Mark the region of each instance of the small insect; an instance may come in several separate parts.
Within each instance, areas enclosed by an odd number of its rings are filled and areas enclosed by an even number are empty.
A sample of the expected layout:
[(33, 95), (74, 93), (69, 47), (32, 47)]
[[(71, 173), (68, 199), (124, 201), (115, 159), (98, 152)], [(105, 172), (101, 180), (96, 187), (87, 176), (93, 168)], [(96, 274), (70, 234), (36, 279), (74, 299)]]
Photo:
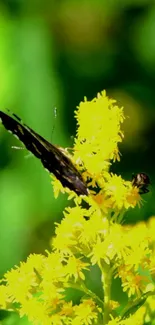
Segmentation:
[(148, 193), (149, 191), (148, 187), (151, 183), (149, 178), (147, 174), (143, 173), (139, 173), (135, 175), (133, 173), (132, 178), (132, 185), (138, 187), (139, 189), (139, 193), (142, 194)]
[(0, 111), (0, 119), (5, 128), (18, 138), (25, 146), (29, 151), (33, 153), (36, 157), (40, 159), (43, 165), (49, 172), (54, 174), (58, 180), (62, 183), (63, 186), (68, 188), (73, 191), (78, 195), (88, 195), (88, 190), (86, 185), (80, 173), (69, 158), (65, 154), (62, 149), (58, 148), (49, 142), (34, 131), (25, 124), (23, 124), (21, 120), (17, 115), (13, 114), (13, 118), (4, 112)]

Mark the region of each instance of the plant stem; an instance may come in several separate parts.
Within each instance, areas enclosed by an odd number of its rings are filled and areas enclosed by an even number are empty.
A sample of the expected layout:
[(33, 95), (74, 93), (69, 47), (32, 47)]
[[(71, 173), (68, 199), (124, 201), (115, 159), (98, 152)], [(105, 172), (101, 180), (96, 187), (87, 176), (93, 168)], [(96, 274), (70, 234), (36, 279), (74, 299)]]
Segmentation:
[(100, 266), (102, 274), (102, 280), (104, 295), (104, 310), (103, 321), (103, 325), (107, 324), (109, 320), (110, 308), (111, 289), (111, 269), (110, 265), (107, 264), (102, 262), (102, 265)]
[(103, 307), (103, 301), (93, 292), (84, 285), (86, 284), (81, 283), (83, 284), (76, 284), (78, 283), (72, 284), (74, 283), (68, 283), (68, 285), (69, 287), (83, 292), (89, 296), (94, 300), (96, 300), (100, 305), (101, 303)]

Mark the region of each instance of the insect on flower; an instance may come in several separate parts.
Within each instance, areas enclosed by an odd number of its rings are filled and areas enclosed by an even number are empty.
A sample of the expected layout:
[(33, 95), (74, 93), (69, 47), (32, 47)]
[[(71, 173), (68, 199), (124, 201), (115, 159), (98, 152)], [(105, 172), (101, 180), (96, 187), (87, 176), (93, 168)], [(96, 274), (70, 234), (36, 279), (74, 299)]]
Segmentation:
[(25, 124), (23, 124), (21, 120), (17, 115), (13, 114), (13, 118), (4, 112), (0, 111), (0, 119), (5, 128), (9, 131), (21, 141), (29, 151), (33, 153), (36, 157), (40, 159), (43, 165), (49, 172), (54, 174), (57, 179), (61, 182), (63, 186), (68, 188), (73, 191), (78, 195), (88, 195), (87, 187), (83, 179), (81, 174), (64, 152), (63, 149), (58, 148), (49, 142), (34, 131)]
[(139, 193), (142, 194), (148, 193), (149, 191), (148, 187), (151, 183), (149, 178), (147, 174), (143, 173), (139, 173), (135, 175), (133, 173), (132, 178), (132, 185), (138, 187), (139, 189)]

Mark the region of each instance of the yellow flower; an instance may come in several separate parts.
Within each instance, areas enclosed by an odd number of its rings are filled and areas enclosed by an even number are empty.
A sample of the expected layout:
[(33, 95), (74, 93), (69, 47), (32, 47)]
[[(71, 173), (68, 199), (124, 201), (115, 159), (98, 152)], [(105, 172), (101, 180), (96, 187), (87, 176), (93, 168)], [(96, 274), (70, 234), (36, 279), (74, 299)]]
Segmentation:
[(148, 282), (149, 281), (147, 277), (142, 276), (138, 274), (135, 274), (134, 276), (133, 272), (128, 271), (126, 275), (126, 280), (122, 283), (123, 291), (128, 293), (128, 297), (132, 297), (130, 296), (135, 295), (140, 296), (144, 290), (146, 286), (146, 282)]
[(43, 302), (39, 302), (38, 300), (33, 297), (33, 299), (23, 301), (23, 302), (19, 311), (21, 317), (26, 315), (27, 316), (28, 316), (29, 321), (33, 322), (33, 324), (50, 325), (51, 325), (51, 321), (49, 316), (48, 314), (48, 310), (47, 310), (45, 305)]
[(120, 210), (124, 207), (126, 209), (128, 209), (130, 207), (134, 208), (136, 204), (141, 200), (140, 196), (138, 192), (138, 188), (133, 188), (131, 182), (127, 181), (125, 181), (119, 176), (113, 174), (109, 174), (107, 178), (107, 181), (104, 186), (104, 191), (109, 198), (110, 196), (111, 202), (111, 207), (113, 207)]
[(110, 264), (110, 261), (116, 261), (116, 262), (123, 259), (124, 257), (128, 256), (130, 249), (128, 245), (126, 245), (123, 228), (119, 225), (114, 224), (110, 224), (109, 227), (109, 231), (108, 229), (102, 241), (101, 239), (102, 238), (98, 236), (96, 242), (93, 246), (92, 251), (89, 256), (92, 256), (91, 260), (92, 264), (98, 263), (100, 266), (100, 260), (102, 259), (108, 264)]
[(55, 282), (57, 281), (61, 281), (59, 280), (64, 277), (65, 273), (64, 263), (65, 259), (65, 257), (61, 254), (57, 252), (47, 252), (48, 255), (44, 263), (44, 267), (41, 273), (42, 278), (46, 281), (48, 286), (48, 284), (51, 280)]
[(110, 300), (110, 309), (113, 310), (119, 307), (121, 305), (117, 302), (119, 301)]
[(73, 305), (72, 301), (68, 302), (64, 302), (61, 310), (59, 313), (60, 315), (69, 316), (73, 316)]
[(107, 258), (106, 253), (107, 246), (104, 241), (101, 241), (100, 237), (98, 237), (96, 242), (93, 247), (92, 251), (89, 256), (91, 257), (91, 261), (92, 265), (96, 264), (96, 262), (99, 266), (102, 258), (103, 259), (104, 259), (107, 264), (110, 264), (110, 260)]
[[(75, 114), (78, 123), (77, 136), (75, 140), (74, 153), (74, 158), (76, 162), (82, 161), (85, 167), (92, 175), (100, 173), (108, 168), (111, 163), (107, 161), (114, 160), (118, 155), (118, 149), (117, 144), (122, 141), (122, 132), (120, 128), (120, 124), (124, 121), (123, 109), (118, 107), (115, 100), (112, 100), (107, 97), (105, 91), (101, 92), (103, 93), (97, 95), (97, 98), (95, 98), (91, 101), (87, 101), (85, 97), (85, 102), (81, 102)], [(87, 128), (86, 125), (86, 120), (87, 122)]]
[(107, 218), (102, 216), (101, 214), (98, 214), (98, 211), (93, 211), (91, 217), (89, 221), (85, 222), (84, 226), (79, 236), (79, 244), (86, 247), (91, 250), (94, 245), (99, 237), (104, 239), (106, 235), (109, 230), (109, 224)]
[[(115, 100), (107, 98), (105, 91), (97, 94), (97, 97), (90, 101), (85, 98), (83, 103), (82, 101), (75, 112), (75, 116), (77, 120), (77, 134), (72, 154), (68, 156), (73, 161), (75, 165), (81, 172), (83, 178), (89, 189), (90, 196), (95, 200), (99, 207), (103, 212), (108, 214), (110, 209), (118, 209), (118, 212), (123, 209), (134, 208), (136, 204), (140, 204), (141, 200), (138, 188), (132, 186), (132, 182), (123, 180), (120, 176), (114, 175), (109, 173), (109, 169), (112, 161), (119, 160), (119, 153), (118, 144), (123, 140), (123, 133), (121, 129), (121, 125), (124, 120), (123, 108), (118, 107)], [(73, 198), (76, 205), (80, 205), (82, 201), (74, 192), (62, 187), (61, 183), (57, 179), (53, 182), (55, 198), (57, 197), (60, 191), (69, 194), (69, 199)], [(83, 198), (87, 203), (89, 198), (85, 197)], [(87, 122), (87, 128), (86, 125), (86, 120)]]
[(52, 316), (51, 314), (50, 321), (51, 321), (50, 325), (64, 325), (64, 321), (62, 317), (58, 314), (53, 314)]
[[(111, 317), (111, 320), (109, 321), (107, 325), (121, 325), (120, 317), (116, 317), (116, 318)], [(122, 325), (123, 325), (123, 324), (122, 323)]]
[(83, 272), (81, 271), (84, 270), (88, 270), (88, 265), (90, 264), (82, 262), (81, 260), (74, 257), (75, 256), (70, 256), (68, 259), (66, 267), (66, 273), (68, 274), (67, 277), (68, 281), (73, 276), (76, 282), (79, 279), (85, 280), (85, 277)]
[(150, 238), (148, 229), (144, 222), (142, 222), (137, 224), (133, 227), (129, 227), (129, 226), (124, 228), (124, 238), (126, 245), (131, 247), (130, 252), (129, 250), (128, 255), (124, 256), (124, 262), (128, 267), (128, 269), (132, 268), (136, 271), (139, 267), (140, 264), (145, 270), (148, 266), (150, 269), (150, 257), (151, 251), (149, 247)]
[(98, 316), (97, 311), (95, 307), (95, 306), (94, 302), (90, 299), (91, 300), (85, 300), (79, 305), (77, 307), (77, 304), (74, 308), (75, 317), (72, 323), (73, 324), (77, 324), (81, 325), (81, 324), (85, 325), (89, 325), (94, 324), (94, 321), (97, 321)]
[(113, 318), (111, 315), (111, 320), (109, 321), (107, 325), (134, 325), (132, 324), (137, 325), (143, 325), (144, 323), (144, 319), (146, 311), (146, 308), (142, 306), (142, 307), (137, 310), (134, 314), (127, 318), (122, 320), (120, 317)]
[(129, 317), (125, 319), (120, 321), (119, 325), (143, 325), (144, 323), (146, 311), (146, 307), (144, 306), (143, 306), (137, 310), (134, 314)]
[(54, 248), (62, 253), (70, 254), (71, 252), (70, 247), (76, 246), (77, 245), (77, 241), (78, 235), (83, 227), (84, 223), (86, 222), (83, 216), (87, 215), (87, 210), (83, 209), (79, 206), (75, 207), (66, 209), (66, 212), (64, 212), (65, 217), (62, 221), (61, 224), (58, 224), (56, 230), (56, 237), (53, 239), (52, 244)]
[(28, 263), (21, 263), (20, 267), (13, 269), (5, 274), (5, 281), (6, 281), (10, 291), (12, 298), (13, 302), (19, 302), (23, 303), (27, 298), (32, 296), (32, 292), (35, 288), (37, 285), (37, 280), (35, 271), (33, 267), (33, 266)]
[(155, 299), (154, 295), (147, 298), (147, 303), (149, 307), (147, 311), (148, 315), (150, 315), (151, 318), (154, 317), (155, 305)]
[(4, 309), (9, 309), (9, 297), (10, 291), (8, 287), (3, 285), (0, 285), (0, 308), (6, 310)]
[(152, 242), (153, 245), (155, 242), (155, 216), (153, 216), (148, 220), (147, 225), (148, 231), (148, 235), (150, 238)]
[(53, 187), (53, 191), (55, 199), (57, 199), (60, 192), (63, 193), (65, 193), (66, 189), (67, 188), (64, 188), (59, 180), (55, 178), (57, 177), (53, 176), (55, 175), (51, 175), (52, 181), (52, 183), (51, 181)]

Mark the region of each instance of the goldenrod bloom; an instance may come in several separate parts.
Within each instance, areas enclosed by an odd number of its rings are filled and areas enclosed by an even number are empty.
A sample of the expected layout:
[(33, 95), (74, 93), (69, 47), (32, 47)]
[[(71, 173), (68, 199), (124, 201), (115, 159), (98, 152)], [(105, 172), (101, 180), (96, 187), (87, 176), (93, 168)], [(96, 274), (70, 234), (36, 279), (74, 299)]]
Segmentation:
[[(88, 196), (78, 196), (73, 192), (63, 187), (58, 180), (53, 179), (54, 193), (57, 198), (60, 191), (69, 193), (69, 199), (73, 199), (73, 206), (65, 209), (63, 218), (60, 224), (56, 224), (55, 237), (51, 239), (51, 251), (46, 251), (45, 255), (34, 254), (29, 256), (26, 262), (6, 273), (0, 287), (0, 308), (18, 311), (21, 317), (26, 315), (33, 324), (40, 325), (101, 325), (139, 325), (143, 324), (145, 317), (151, 317), (143, 305), (148, 295), (155, 294), (153, 279), (155, 272), (155, 225), (153, 220), (147, 225), (142, 223), (133, 227), (123, 226), (124, 216), (128, 209), (140, 205), (141, 199), (138, 187), (134, 186), (132, 182), (124, 180), (121, 176), (110, 172), (110, 167), (113, 161), (120, 159), (118, 144), (123, 140), (123, 133), (121, 127), (124, 117), (123, 108), (118, 107), (115, 100), (109, 99), (104, 91), (91, 101), (82, 101), (75, 113), (78, 127), (72, 153), (69, 157), (80, 172), (88, 188)], [(118, 301), (113, 302), (111, 295), (111, 285), (113, 277), (119, 277), (121, 284), (121, 289), (125, 292), (129, 302), (124, 309), (118, 318), (113, 312), (119, 305)], [(92, 291), (87, 283), (87, 276), (95, 264), (100, 270), (101, 296)], [(68, 298), (68, 289), (80, 291), (83, 295), (77, 304)], [(155, 305), (155, 300), (153, 296), (149, 303), (151, 307)]]

